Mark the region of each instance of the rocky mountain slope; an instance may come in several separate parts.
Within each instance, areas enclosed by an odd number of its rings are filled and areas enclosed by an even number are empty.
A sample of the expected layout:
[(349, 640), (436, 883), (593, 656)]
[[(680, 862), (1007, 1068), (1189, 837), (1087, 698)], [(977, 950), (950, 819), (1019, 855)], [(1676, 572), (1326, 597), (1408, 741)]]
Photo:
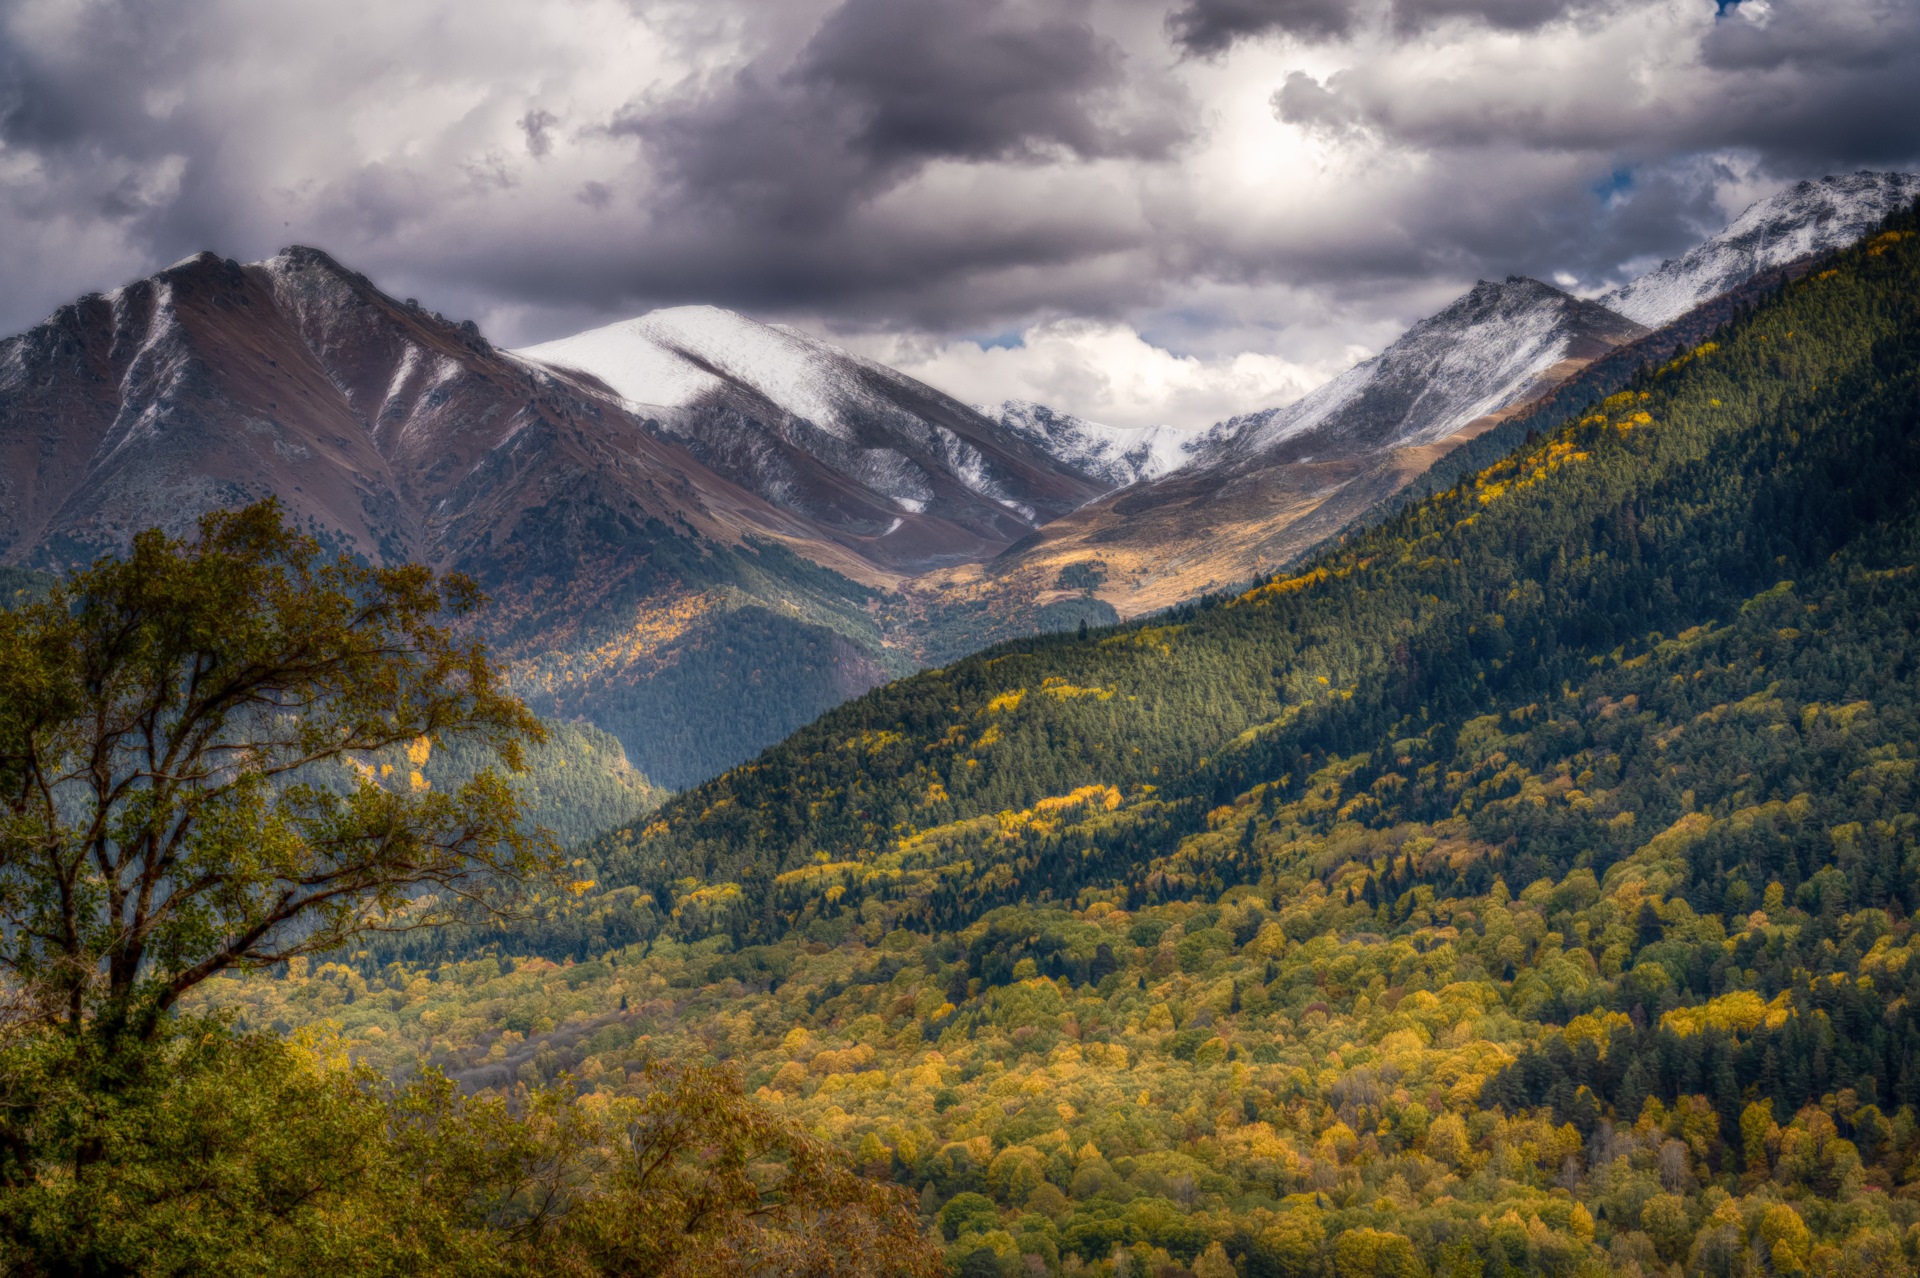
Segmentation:
[[(85, 297), (0, 346), (0, 562), (57, 570), (116, 549), (144, 526), (184, 532), (201, 511), (274, 495), (326, 545), (383, 562), (412, 559), (477, 575), (497, 601), (485, 624), (523, 693), (541, 714), (587, 718), (620, 737), (640, 770), (668, 785), (684, 785), (727, 766), (849, 696), (914, 667), (913, 655), (887, 644), (868, 606), (901, 569), (992, 554), (1048, 516), (1070, 510), (1106, 487), (928, 389), (862, 364), (855, 379), (888, 392), (814, 427), (751, 386), (635, 413), (600, 379), (494, 349), (475, 329), (390, 297), (317, 250), (297, 248), (249, 266), (204, 253), (109, 294)], [(780, 455), (800, 478), (783, 488), (751, 455)], [(780, 432), (815, 441), (813, 451), (788, 444)], [(719, 446), (725, 422), (739, 448)], [(696, 357), (720, 364), (712, 342)]]
[(1761, 272), (1811, 254), (1827, 252), (1852, 242), (1890, 213), (1911, 204), (1920, 194), (1920, 174), (1864, 171), (1802, 182), (1748, 207), (1733, 223), (1695, 248), (1601, 297), (1602, 305), (1648, 326), (1659, 326)]
[(1536, 280), (1511, 275), (1503, 282), (1484, 281), (1436, 315), (1420, 321), (1386, 349), (1286, 407), (1233, 418), (1210, 430), (1207, 446), (1197, 451), (1192, 469), (1236, 472), (1272, 464), (1366, 454), (1442, 441), (1489, 414), (1541, 391), (1572, 369), (1647, 331), (1639, 324)]

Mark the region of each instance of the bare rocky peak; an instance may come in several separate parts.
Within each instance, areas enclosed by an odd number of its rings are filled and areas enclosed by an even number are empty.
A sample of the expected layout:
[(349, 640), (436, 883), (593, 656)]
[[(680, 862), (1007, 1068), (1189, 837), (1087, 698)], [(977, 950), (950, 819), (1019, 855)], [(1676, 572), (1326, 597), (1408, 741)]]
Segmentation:
[(201, 512), (276, 494), (300, 522), (337, 547), (380, 561), (415, 559), (482, 570), (497, 581), (531, 573), (566, 576), (600, 544), (586, 530), (660, 524), (681, 534), (732, 542), (749, 533), (831, 544), (834, 556), (894, 571), (988, 556), (1045, 520), (1109, 488), (930, 388), (813, 339), (732, 317), (730, 329), (786, 356), (785, 374), (812, 365), (845, 411), (804, 416), (773, 397), (796, 382), (726, 370), (726, 332), (685, 323), (672, 357), (710, 369), (719, 390), (645, 412), (590, 375), (493, 349), (476, 328), (391, 297), (320, 250), (295, 246), (251, 266), (203, 253), (106, 295), (83, 298), (0, 346), (0, 561), (59, 567), (117, 548), (146, 525), (184, 531)]
[(183, 530), (203, 510), (279, 492), (296, 515), (323, 528), (336, 543), (378, 557), (407, 549), (412, 531), (398, 518), (386, 464), (291, 318), (279, 308), (263, 272), (203, 253), (108, 294), (81, 298), (33, 329), (0, 343), (0, 449), (10, 481), (0, 503), (0, 554), (12, 562), (66, 563), (116, 548), (141, 526)]

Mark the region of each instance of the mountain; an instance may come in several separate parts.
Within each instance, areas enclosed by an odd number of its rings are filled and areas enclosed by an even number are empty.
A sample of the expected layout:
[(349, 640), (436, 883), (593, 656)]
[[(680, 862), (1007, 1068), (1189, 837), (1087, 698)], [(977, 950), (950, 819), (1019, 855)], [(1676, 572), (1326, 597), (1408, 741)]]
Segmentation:
[(1247, 591), (1090, 634), (1027, 638), (865, 694), (758, 757), (584, 850), (600, 881), (514, 934), (394, 934), (319, 970), (205, 983), (202, 1005), (254, 1027), (336, 1021), (359, 1059), (400, 1073), (428, 1059), (467, 1086), (501, 1095), (564, 1073), (605, 1100), (644, 1094), (648, 1060), (729, 1062), (763, 1102), (819, 1130), (874, 1176), (910, 1186), (957, 1273), (1356, 1275), (1910, 1274), (1920, 1114), (1920, 336), (1920, 216), (1906, 212), (1602, 398), (1558, 405), (1515, 452)]
[(1445, 310), (1421, 322), (1382, 352), (1287, 407), (1230, 419), (1189, 440), (1163, 439), (1160, 456), (1184, 455), (1184, 465), (1101, 498), (1038, 531), (989, 564), (946, 571), (924, 582), (939, 592), (985, 587), (1011, 591), (1093, 577), (1097, 595), (1127, 616), (1167, 606), (1284, 564), (1411, 482), (1449, 448), (1489, 427), (1596, 357), (1648, 330), (1599, 306), (1534, 280), (1512, 276), (1503, 282), (1481, 282)]
[(1890, 213), (1908, 207), (1920, 194), (1920, 174), (1860, 171), (1854, 174), (1802, 181), (1747, 208), (1726, 228), (1682, 255), (1600, 297), (1601, 304), (1642, 324), (1657, 327), (1764, 270), (1851, 243)]
[(1761, 272), (1638, 339), (1623, 344), (1589, 362), (1536, 397), (1495, 416), (1493, 424), (1462, 437), (1410, 486), (1362, 516), (1362, 522), (1378, 521), (1413, 500), (1414, 487), (1426, 493), (1441, 490), (1509, 455), (1544, 424), (1557, 422), (1589, 403), (1600, 401), (1628, 386), (1648, 368), (1656, 368), (1673, 358), (1676, 350), (1688, 349), (1710, 340), (1716, 331), (1767, 300), (1784, 287), (1822, 268), (1827, 256), (1813, 254)]
[(657, 415), (655, 426), (714, 469), (783, 509), (793, 510), (828, 528), (873, 562), (912, 570), (988, 554), (1113, 486), (1062, 467), (1056, 458), (995, 421), (891, 369), (790, 328), (766, 325), (714, 306), (691, 306), (664, 310), (516, 352), (525, 359), (596, 378), (637, 414)]
[[(903, 568), (991, 555), (1048, 514), (1070, 509), (1105, 487), (930, 390), (847, 357), (832, 391), (847, 410), (811, 423), (765, 397), (807, 385), (729, 382), (726, 395), (689, 395), (657, 413), (633, 413), (602, 380), (493, 348), (475, 328), (390, 297), (319, 250), (295, 248), (250, 266), (202, 253), (137, 283), (63, 307), (40, 326), (0, 343), (0, 562), (56, 570), (118, 549), (143, 526), (184, 533), (202, 511), (272, 496), (327, 546), (379, 562), (414, 560), (475, 575), (496, 601), (482, 624), (522, 695), (550, 718), (586, 718), (620, 738), (634, 764), (658, 782), (680, 787), (723, 769), (845, 698), (916, 666), (911, 651), (888, 642), (871, 608)], [(823, 358), (818, 344), (774, 333), (775, 375)], [(709, 317), (703, 360), (724, 363), (715, 333), (767, 338), (759, 325)], [(807, 481), (790, 490), (768, 482), (772, 455)], [(814, 441), (814, 454), (788, 444), (780, 432)]]
[[(1080, 637), (1034, 638), (900, 681), (839, 708), (757, 761), (674, 800), (622, 865), (675, 867), (696, 846), (732, 877), (761, 859), (782, 872), (820, 850), (837, 860), (889, 858), (916, 844), (891, 899), (934, 906), (949, 887), (963, 901), (986, 891), (985, 869), (1026, 844), (966, 823), (1097, 784), (1197, 811), (1261, 782), (1299, 794), (1311, 770), (1370, 749), (1378, 777), (1407, 737), (1513, 704), (1585, 719), (1587, 702), (1555, 708), (1569, 687), (1623, 668), (1622, 681), (1703, 645), (1714, 629), (1787, 616), (1786, 592), (1817, 605), (1822, 591), (1861, 592), (1846, 625), (1872, 626), (1873, 581), (1905, 582), (1908, 545), (1920, 543), (1920, 447), (1912, 388), (1920, 382), (1920, 317), (1909, 285), (1920, 276), (1920, 245), (1904, 238), (1920, 219), (1904, 213), (1888, 236), (1848, 253), (1608, 400), (1571, 405), (1512, 457), (1243, 596)], [(1849, 681), (1844, 669), (1793, 664), (1831, 618), (1808, 611), (1738, 662), (1782, 678)], [(1677, 820), (1681, 784), (1674, 774), (1643, 812), (1646, 821)], [(933, 868), (980, 847), (988, 860), (951, 883)], [(1920, 699), (1920, 665), (1897, 659), (1886, 677)], [(1382, 810), (1427, 811), (1388, 785), (1374, 793)], [(1451, 785), (1444, 769), (1402, 779), (1434, 796)], [(1061, 865), (1056, 892), (1079, 880)]]
[(1165, 425), (1137, 428), (1113, 427), (1091, 421), (1026, 400), (1010, 399), (997, 406), (979, 405), (974, 410), (1036, 444), (1050, 455), (1117, 488), (1156, 478), (1187, 464), (1201, 436), (1197, 431)]
[[(1233, 585), (1280, 567), (1390, 502), (1437, 465), (1450, 476), (1504, 454), (1516, 441), (1512, 432), (1554, 388), (1612, 350), (1631, 350), (1656, 362), (1718, 312), (1714, 301), (1780, 269), (1793, 276), (1821, 254), (1850, 242), (1888, 213), (1920, 197), (1920, 174), (1863, 173), (1799, 184), (1751, 207), (1727, 229), (1679, 258), (1592, 302), (1522, 276), (1482, 283), (1441, 312), (1418, 323), (1390, 347), (1288, 406), (1240, 415), (1180, 443), (1176, 465), (1093, 502), (1024, 539), (994, 561), (929, 573), (908, 586), (936, 597), (960, 591), (981, 598), (1014, 597), (1042, 604), (1074, 595), (1073, 583), (1094, 580), (1093, 595), (1130, 617)], [(1616, 361), (1601, 365), (1616, 390), (1635, 370)]]

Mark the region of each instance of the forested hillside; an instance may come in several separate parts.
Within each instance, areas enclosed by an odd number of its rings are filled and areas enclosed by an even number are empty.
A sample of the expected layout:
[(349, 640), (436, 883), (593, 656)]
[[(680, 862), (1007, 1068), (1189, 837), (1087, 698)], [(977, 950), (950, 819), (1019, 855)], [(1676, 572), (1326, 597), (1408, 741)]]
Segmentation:
[[(546, 743), (524, 747), (526, 770), (509, 781), (520, 794), (526, 821), (549, 830), (561, 847), (571, 845), (613, 824), (628, 821), (658, 806), (667, 794), (629, 764), (619, 739), (587, 723), (548, 721)], [(378, 763), (407, 772), (411, 785), (453, 790), (486, 767), (505, 772), (495, 752), (470, 742), (456, 741), (436, 749), (424, 741), (415, 743), (404, 753)]]
[[(1366, 755), (1341, 790), (1369, 829), (1459, 814), (1535, 872), (1564, 872), (1583, 856), (1599, 872), (1688, 811), (1809, 791), (1836, 805), (1856, 763), (1769, 736), (1761, 758), (1734, 714), (1708, 732), (1690, 722), (1700, 711), (1782, 685), (1766, 698), (1847, 705), (1866, 696), (1904, 717), (1914, 672), (1906, 633), (1889, 626), (1909, 588), (1916, 470), (1914, 244), (1893, 228), (1552, 436), (1327, 555), (1299, 575), (1133, 627), (1017, 643), (890, 685), (833, 712), (758, 759), (678, 798), (649, 826), (611, 837), (601, 854), (608, 881), (643, 884), (663, 901), (675, 881), (740, 882), (748, 925), (777, 935), (822, 874), (847, 879), (842, 909), (870, 890), (903, 899), (934, 925), (962, 925), (975, 910), (1050, 888), (1059, 896), (1113, 876), (1137, 885), (1174, 833), (1202, 829), (1208, 810), (1261, 782), (1297, 799), (1331, 761)], [(1499, 829), (1475, 811), (1492, 754), (1540, 768), (1605, 746), (1619, 758), (1579, 784), (1585, 804)], [(1059, 821), (1089, 785), (1119, 792), (1118, 811), (1071, 840)], [(1468, 722), (1497, 711), (1526, 726), (1529, 755), (1484, 746)], [(1666, 749), (1700, 760), (1682, 772), (1648, 763)]]
[(764, 1098), (832, 1136), (871, 1172), (910, 1184), (959, 1273), (1229, 1278), (1507, 1278), (1511, 1275), (1908, 1275), (1920, 1257), (1920, 839), (1913, 801), (1920, 758), (1920, 238), (1908, 213), (1570, 424), (1280, 580), (1137, 625), (1012, 644), (878, 690), (585, 850), (576, 882), (522, 932), (395, 939), (316, 968), (210, 983), (206, 1001), (260, 1026), (337, 1019), (368, 1060), (401, 1071), (423, 1054), (468, 1086), (506, 1092), (569, 1072), (592, 1093), (632, 1093), (647, 1059), (733, 1061)]
[(52, 584), (52, 579), (44, 574), (29, 570), (0, 565), (0, 607), (8, 607), (20, 603), (31, 602), (43, 597)]

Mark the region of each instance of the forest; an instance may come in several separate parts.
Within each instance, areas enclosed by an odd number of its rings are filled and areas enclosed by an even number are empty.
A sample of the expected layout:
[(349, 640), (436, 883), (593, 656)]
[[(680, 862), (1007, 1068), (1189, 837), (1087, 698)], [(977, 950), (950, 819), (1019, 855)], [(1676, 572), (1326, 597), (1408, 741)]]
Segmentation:
[(957, 1274), (1265, 1278), (1912, 1274), (1920, 1257), (1920, 818), (1916, 814), (1920, 533), (1920, 217), (1909, 211), (1513, 453), (1253, 589), (1126, 625), (1016, 641), (867, 693), (747, 763), (570, 852), (577, 878), (535, 902), (528, 923), (399, 936), (201, 987), (196, 1006), (259, 1029), (335, 1023), (364, 1062), (403, 1075), (423, 1057), (469, 1089), (511, 1098), (565, 1079), (592, 1097), (637, 1095), (652, 1061), (695, 1061), (736, 1069), (755, 1096), (836, 1144), (872, 1177), (907, 1186)]

